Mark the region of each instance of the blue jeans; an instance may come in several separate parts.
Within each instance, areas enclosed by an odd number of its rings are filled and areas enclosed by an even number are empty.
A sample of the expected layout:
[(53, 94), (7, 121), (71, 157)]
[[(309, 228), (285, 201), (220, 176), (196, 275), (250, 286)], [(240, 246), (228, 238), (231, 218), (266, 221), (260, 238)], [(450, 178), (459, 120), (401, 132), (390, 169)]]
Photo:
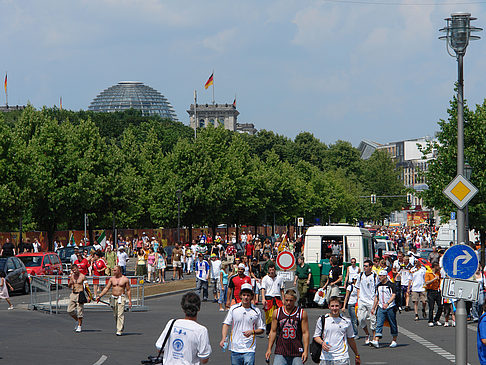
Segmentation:
[(255, 352), (240, 353), (236, 352), (231, 352), (231, 365), (255, 365)]
[(220, 287), (219, 292), (219, 298), (218, 303), (221, 304), (225, 304), (227, 300), (227, 298), (228, 284), (224, 284), (222, 290)]
[(290, 356), (286, 356), (277, 354), (275, 354), (273, 365), (303, 365), (302, 359), (301, 356), (294, 357)]
[(358, 325), (357, 318), (355, 310), (355, 304), (351, 304), (347, 306), (348, 310), (348, 313), (353, 327), (353, 331), (355, 336), (358, 336)]
[(398, 330), (396, 318), (395, 306), (385, 309), (378, 307), (377, 312), (377, 321), (376, 332), (375, 337), (382, 337), (382, 332), (385, 319), (387, 319), (390, 325), (390, 329), (392, 337), (398, 336)]

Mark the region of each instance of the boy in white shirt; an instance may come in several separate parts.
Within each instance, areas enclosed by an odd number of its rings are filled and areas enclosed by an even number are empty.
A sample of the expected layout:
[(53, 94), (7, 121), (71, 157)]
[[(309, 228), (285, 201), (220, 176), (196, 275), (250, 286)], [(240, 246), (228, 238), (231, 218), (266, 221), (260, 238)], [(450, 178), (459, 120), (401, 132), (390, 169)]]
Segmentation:
[(222, 332), (222, 338), (220, 343), (221, 349), (226, 346), (225, 342), (227, 341), (228, 332), (231, 326), (231, 342), (230, 346), (231, 356), (231, 365), (255, 365), (255, 359), (256, 340), (255, 336), (264, 332), (265, 327), (260, 310), (251, 304), (254, 294), (252, 284), (246, 283), (241, 286), (240, 296), (241, 302), (232, 306), (229, 310), (227, 315), (223, 323)]

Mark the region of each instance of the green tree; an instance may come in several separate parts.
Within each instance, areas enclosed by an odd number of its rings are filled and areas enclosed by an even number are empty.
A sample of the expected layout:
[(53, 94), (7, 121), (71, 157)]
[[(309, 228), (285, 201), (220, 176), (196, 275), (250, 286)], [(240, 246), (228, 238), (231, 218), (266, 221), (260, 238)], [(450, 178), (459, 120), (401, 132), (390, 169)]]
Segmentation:
[[(451, 211), (456, 211), (457, 207), (444, 195), (443, 191), (456, 175), (457, 169), (457, 101), (455, 97), (450, 103), (448, 111), (449, 118), (438, 122), (440, 129), (437, 135), (437, 142), (432, 142), (423, 150), (424, 154), (434, 154), (436, 158), (429, 163), (429, 167), (425, 176), (429, 188), (422, 193), (425, 205), (438, 209), (442, 218), (447, 219)], [(464, 110), (464, 136), (465, 147), (464, 152), (465, 160), (472, 166), (473, 172), (470, 180), (479, 190), (478, 194), (472, 199), (469, 205), (469, 227), (480, 231), (482, 244), (486, 243), (486, 131), (486, 100), (472, 112), (465, 103)]]

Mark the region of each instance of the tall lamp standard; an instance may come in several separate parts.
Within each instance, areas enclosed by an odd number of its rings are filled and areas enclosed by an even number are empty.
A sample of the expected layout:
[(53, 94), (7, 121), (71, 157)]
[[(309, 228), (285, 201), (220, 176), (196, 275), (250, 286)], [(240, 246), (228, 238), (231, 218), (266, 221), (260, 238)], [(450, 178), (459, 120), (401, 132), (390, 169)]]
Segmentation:
[(176, 192), (176, 194), (178, 201), (178, 226), (177, 233), (178, 241), (176, 242), (180, 243), (180, 205), (181, 195), (181, 191), (179, 188)]
[[(447, 49), (450, 56), (455, 57), (449, 50), (453, 49), (458, 63), (457, 108), (457, 175), (464, 175), (464, 116), (463, 77), (463, 58), (470, 40), (476, 40), (481, 38), (470, 33), (481, 31), (483, 29), (470, 26), (470, 21), (477, 19), (472, 17), (470, 13), (459, 13), (453, 13), (450, 18), (446, 18), (447, 25), (439, 31), (447, 34), (438, 38), (446, 41)], [(456, 303), (456, 365), (467, 365), (467, 335), (466, 308), (464, 299), (459, 299)], [(466, 221), (465, 221), (467, 205), (466, 207), (457, 211), (457, 235), (459, 243), (465, 243), (467, 239), (466, 234)]]

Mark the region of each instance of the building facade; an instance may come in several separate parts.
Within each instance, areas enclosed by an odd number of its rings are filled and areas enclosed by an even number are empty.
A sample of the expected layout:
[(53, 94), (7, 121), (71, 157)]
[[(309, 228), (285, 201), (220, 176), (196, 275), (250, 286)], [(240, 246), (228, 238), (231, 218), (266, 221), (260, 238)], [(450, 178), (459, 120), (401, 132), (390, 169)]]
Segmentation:
[[(190, 117), (190, 127), (194, 129), (198, 128), (217, 127), (221, 125), (226, 129), (232, 131), (237, 131), (237, 118), (239, 113), (233, 104), (196, 104), (196, 109), (192, 103), (187, 111)], [(197, 118), (196, 122), (195, 116)]]

